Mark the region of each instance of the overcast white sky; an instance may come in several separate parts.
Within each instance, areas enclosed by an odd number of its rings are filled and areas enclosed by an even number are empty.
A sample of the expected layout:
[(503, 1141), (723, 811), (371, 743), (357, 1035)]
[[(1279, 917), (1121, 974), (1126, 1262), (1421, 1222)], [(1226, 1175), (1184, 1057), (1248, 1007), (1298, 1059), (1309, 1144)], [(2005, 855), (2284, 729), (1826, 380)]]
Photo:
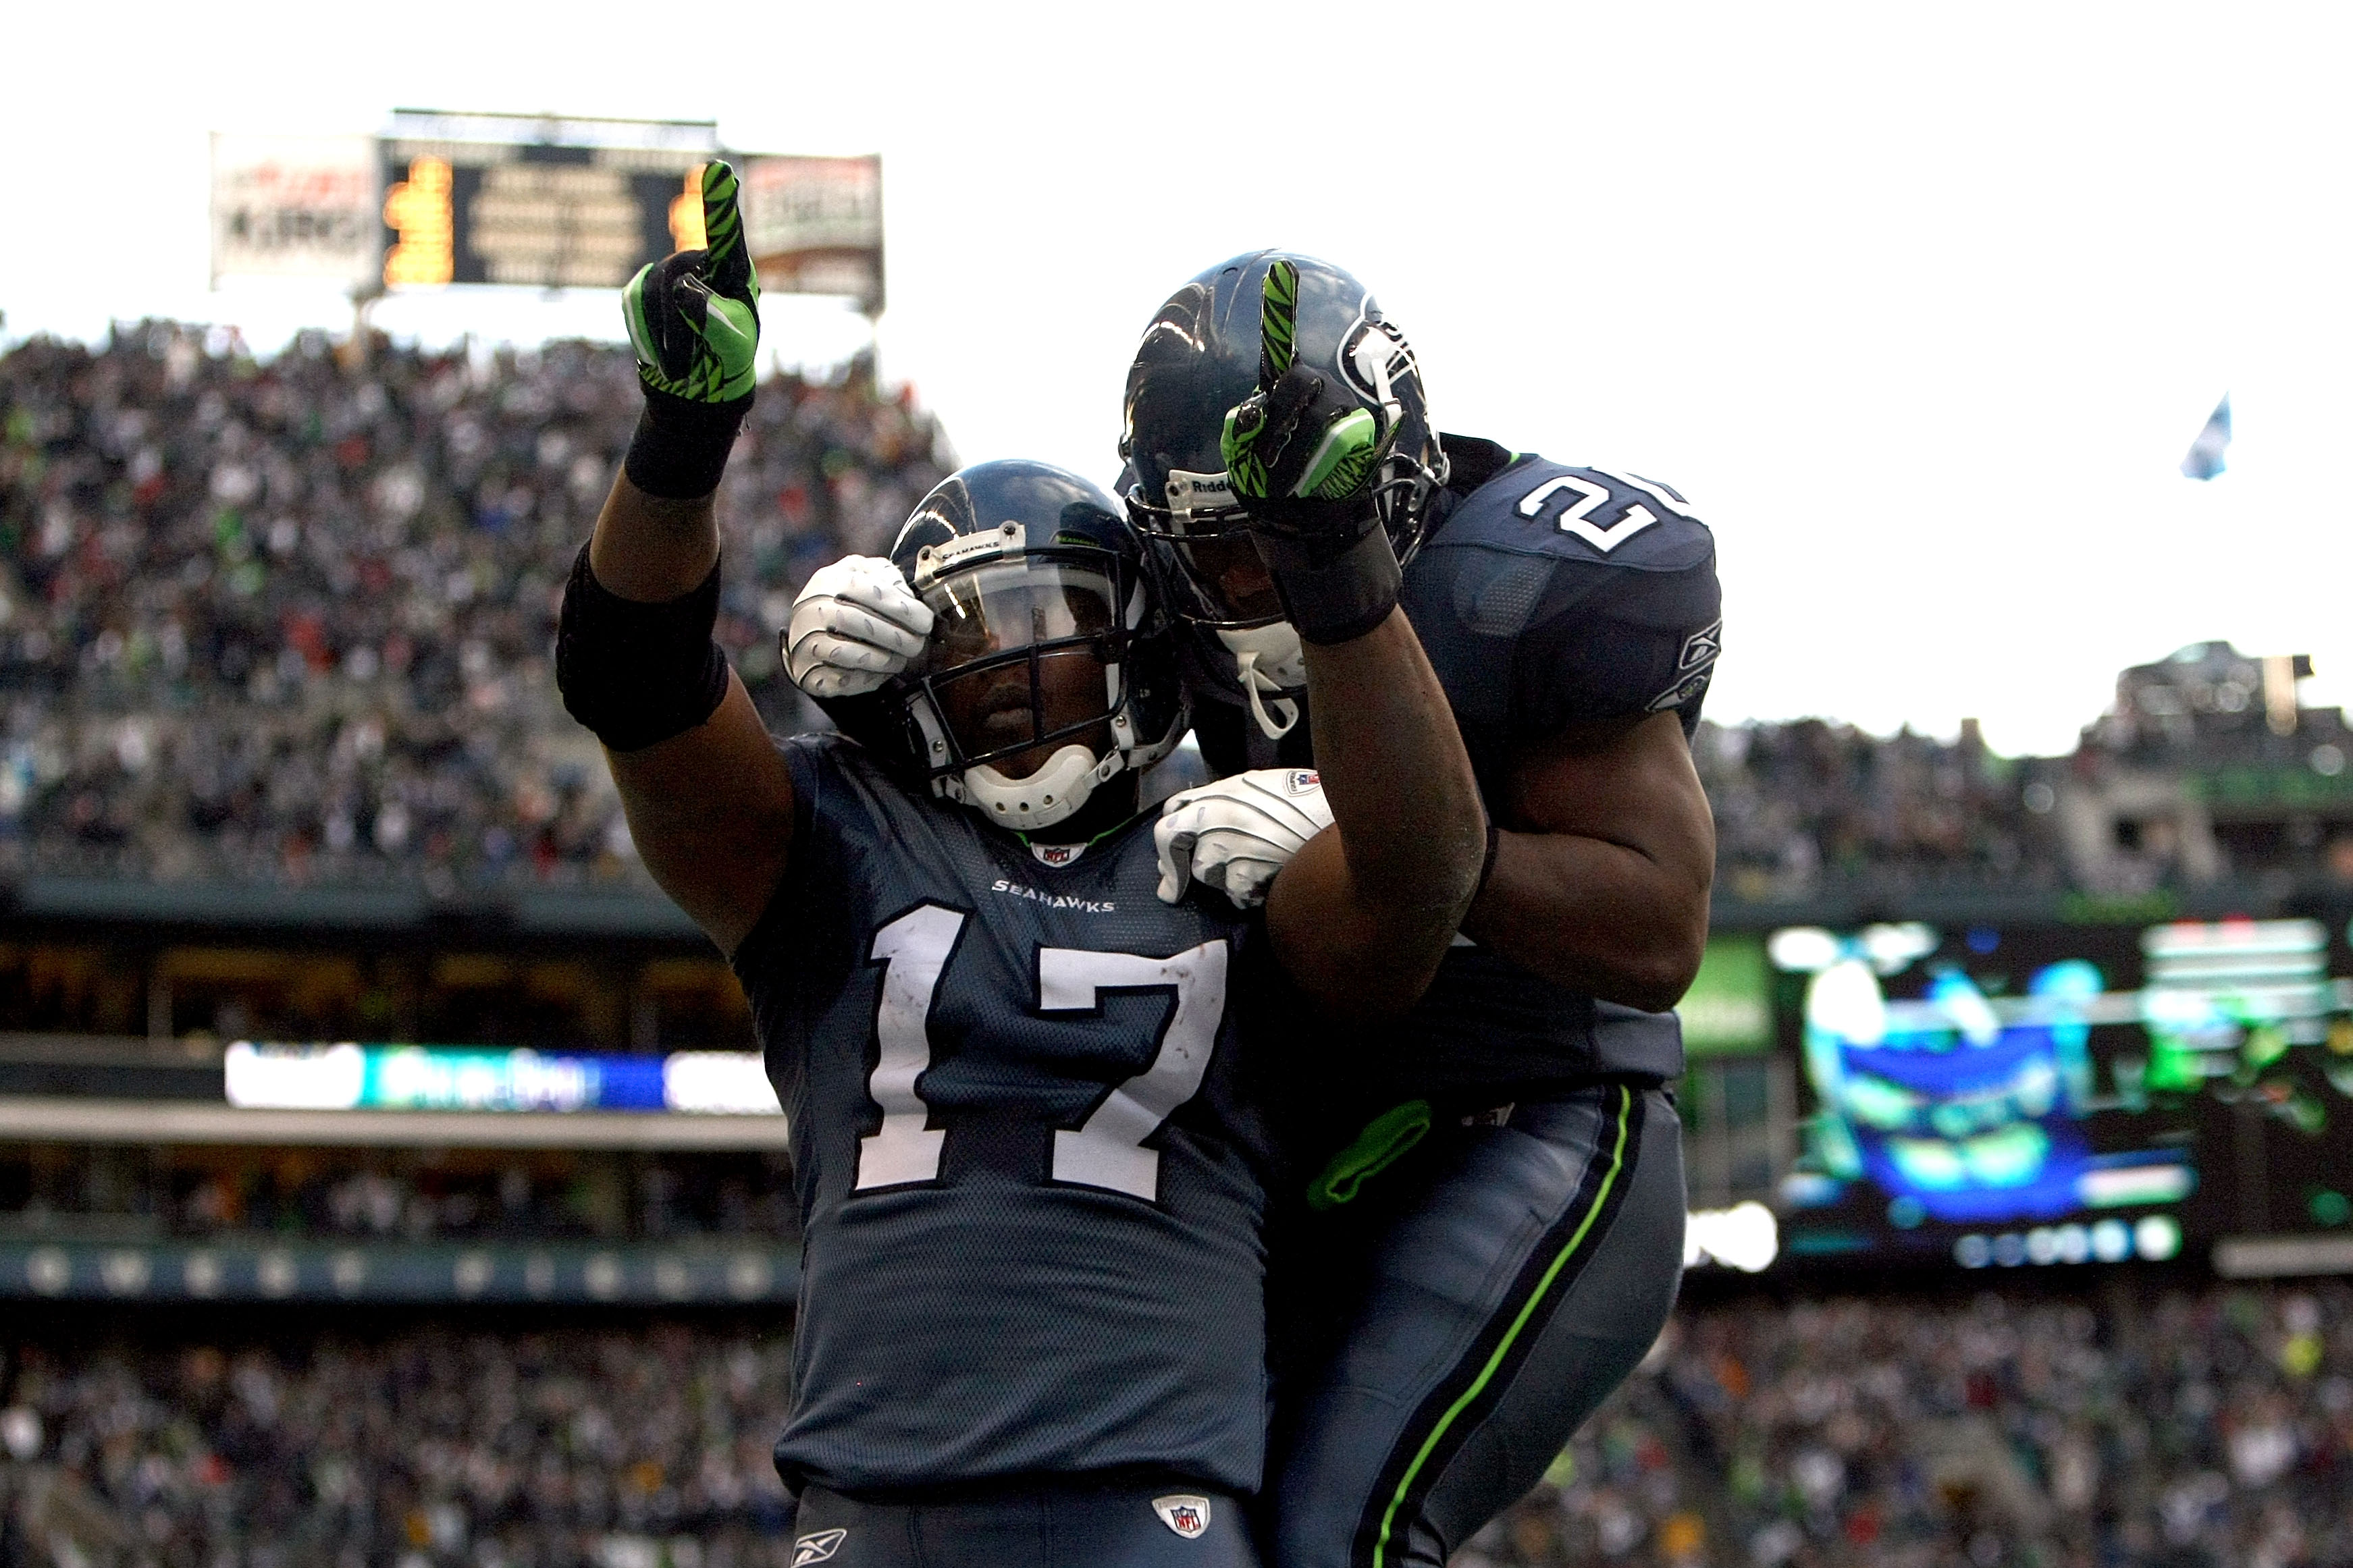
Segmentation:
[[(10, 338), (152, 313), (243, 323), (259, 342), (350, 315), (332, 293), (206, 287), (207, 132), (376, 132), (395, 106), (715, 119), (733, 147), (884, 154), (891, 307), (881, 330), (885, 374), (913, 380), (966, 458), (1031, 454), (1111, 479), (1125, 361), (1158, 300), (1208, 262), (1268, 243), (1324, 254), (1366, 279), (1417, 345), (1441, 426), (1672, 481), (1715, 528), (1726, 596), (1726, 650), (1709, 710), (1723, 719), (1812, 714), (1948, 733), (1973, 713), (2004, 751), (2062, 751), (2110, 699), (2115, 670), (2209, 636), (2320, 660), (2311, 698), (2353, 699), (2353, 509), (2346, 477), (2353, 419), (2352, 10), (2334, 5), (538, 5), (411, 0), (400, 5), (26, 5), (9, 22), (10, 90), (0, 98), (0, 300)], [(615, 331), (614, 297), (468, 294), (390, 300), (378, 323), (428, 337)], [(786, 359), (834, 358), (862, 329), (831, 303), (782, 301), (767, 331)], [(2198, 485), (2176, 465), (2226, 389), (2239, 421), (2226, 477)]]

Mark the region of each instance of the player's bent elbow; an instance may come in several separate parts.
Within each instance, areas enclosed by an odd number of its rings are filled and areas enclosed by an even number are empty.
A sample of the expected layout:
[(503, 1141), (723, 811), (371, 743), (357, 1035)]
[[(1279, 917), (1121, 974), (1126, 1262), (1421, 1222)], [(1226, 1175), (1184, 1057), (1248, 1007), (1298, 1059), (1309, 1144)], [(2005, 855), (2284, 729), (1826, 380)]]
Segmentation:
[(1696, 963), (1687, 966), (1650, 965), (1643, 973), (1627, 975), (1625, 984), (1613, 989), (1619, 994), (1603, 998), (1645, 1012), (1662, 1013), (1672, 1010), (1687, 992), (1697, 971)]
[(1316, 929), (1312, 934), (1272, 931), (1279, 958), (1297, 988), (1330, 1016), (1353, 1022), (1373, 1022), (1402, 1015), (1420, 1000), (1435, 978), (1449, 939), (1399, 945), (1394, 932), (1368, 933), (1363, 940), (1349, 940), (1336, 921)]
[(1423, 997), (1435, 975), (1436, 964), (1432, 964), (1427, 973), (1401, 978), (1394, 966), (1317, 978), (1294, 976), (1301, 988), (1326, 1013), (1338, 1019), (1356, 1023), (1377, 1023), (1403, 1015)]
[(1667, 1012), (1678, 1005), (1695, 979), (1704, 954), (1707, 933), (1707, 904), (1703, 896), (1694, 917), (1666, 922), (1647, 940), (1620, 955), (1618, 983), (1605, 999), (1648, 1012)]

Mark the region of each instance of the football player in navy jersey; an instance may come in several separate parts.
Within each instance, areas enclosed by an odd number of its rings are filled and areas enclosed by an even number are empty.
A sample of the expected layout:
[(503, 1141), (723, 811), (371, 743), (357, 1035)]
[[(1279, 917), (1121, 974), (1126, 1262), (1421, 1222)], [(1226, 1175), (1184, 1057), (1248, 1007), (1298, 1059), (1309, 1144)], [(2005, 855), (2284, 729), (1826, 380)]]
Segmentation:
[(1250, 1096), (1251, 1019), (1339, 1015), (1362, 1021), (1412, 1004), (1475, 893), (1489, 833), (1443, 693), (1394, 602), (1398, 571), (1371, 497), (1377, 437), (1343, 400), (1250, 395), (1249, 422), (1271, 490), (1314, 504), (1269, 509), (1259, 537), (1304, 637), (1306, 687), (1327, 714), (1321, 793), (1339, 831), (1298, 852), (1255, 914), (1209, 896), (1162, 901), (1152, 820), (1137, 812), (1136, 770), (1168, 750), (1186, 723), (1173, 647), (1140, 543), (1111, 499), (1075, 476), (1035, 462), (983, 463), (944, 480), (909, 517), (884, 571), (837, 583), (829, 632), (900, 647), (902, 668), (867, 686), (866, 744), (836, 734), (775, 744), (712, 639), (720, 571), (712, 497), (751, 393), (757, 300), (727, 166), (713, 163), (703, 185), (709, 247), (648, 268), (624, 293), (648, 405), (623, 469), (566, 587), (556, 658), (566, 707), (602, 739), (639, 852), (657, 879), (733, 959), (790, 1123), (805, 1246), (792, 1405), (776, 1456), (799, 1499), (795, 1561), (852, 1565), (1250, 1563), (1239, 1508), (1264, 1470), (1263, 1152)]
[(1490, 870), (1435, 983), (1408, 1016), (1368, 1036), (1324, 1036), (1323, 1068), (1303, 1083), (1336, 1152), (1277, 1242), (1278, 1415), (1266, 1497), (1268, 1542), (1276, 1568), (1433, 1568), (1535, 1482), (1583, 1419), (1647, 1352), (1679, 1285), (1684, 1216), (1679, 1130), (1669, 1089), (1683, 1069), (1674, 1005), (1695, 973), (1704, 946), (1714, 856), (1713, 819), (1686, 749), (1719, 647), (1720, 606), (1711, 533), (1666, 484), (1435, 431), (1414, 353), (1361, 283), (1314, 258), (1261, 251), (1210, 268), (1168, 299), (1144, 336), (1126, 384), (1128, 506), (1174, 579), (1200, 746), (1220, 782), (1172, 798), (1161, 826), (1170, 891), (1202, 875), (1247, 902), (1304, 842), (1296, 802), (1271, 808), (1268, 786), (1324, 753), (1332, 711), (1300, 679), (1304, 641), (1284, 589), (1246, 549), (1265, 494), (1235, 418), (1261, 359), (1261, 294), (1296, 295), (1293, 358), (1383, 431), (1376, 506), (1405, 572), (1402, 602), (1445, 688), (1499, 834)]

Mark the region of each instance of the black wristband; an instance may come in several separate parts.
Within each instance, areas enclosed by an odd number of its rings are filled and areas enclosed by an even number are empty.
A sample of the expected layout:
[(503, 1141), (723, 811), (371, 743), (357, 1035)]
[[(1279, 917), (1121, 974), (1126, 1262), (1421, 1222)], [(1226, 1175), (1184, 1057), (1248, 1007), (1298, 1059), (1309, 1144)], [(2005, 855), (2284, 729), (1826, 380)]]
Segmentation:
[(651, 603), (624, 599), (602, 586), (590, 567), (590, 546), (581, 547), (562, 601), (555, 654), (557, 685), (567, 710), (613, 752), (632, 752), (673, 737), (707, 721), (726, 695), (730, 669), (723, 653), (712, 636), (718, 608), (720, 573), (717, 562), (699, 587), (674, 600)]
[(1325, 645), (1347, 641), (1368, 633), (1383, 623), (1398, 602), (1402, 574), (1386, 531), (1376, 523), (1353, 542), (1336, 545), (1329, 538), (1303, 537), (1263, 527), (1252, 529), (1252, 539), (1271, 576), (1291, 624), (1304, 642)]
[(624, 471), (636, 489), (659, 499), (690, 500), (707, 495), (716, 489), (741, 425), (754, 400), (753, 394), (722, 404), (699, 403), (640, 384), (647, 402), (625, 459)]

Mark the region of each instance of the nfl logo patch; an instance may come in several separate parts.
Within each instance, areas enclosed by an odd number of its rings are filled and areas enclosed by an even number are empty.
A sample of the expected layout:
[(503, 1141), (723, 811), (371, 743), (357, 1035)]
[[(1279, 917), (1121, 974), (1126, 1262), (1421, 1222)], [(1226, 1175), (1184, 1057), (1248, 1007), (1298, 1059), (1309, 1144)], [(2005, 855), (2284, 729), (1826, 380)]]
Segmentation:
[(1316, 770), (1292, 770), (1285, 779), (1286, 791), (1294, 795), (1303, 795), (1320, 787), (1320, 774)]
[(1073, 863), (1082, 855), (1087, 846), (1083, 844), (1032, 844), (1029, 847), (1035, 859), (1050, 867), (1064, 867)]
[(1179, 1494), (1153, 1499), (1152, 1507), (1172, 1531), (1187, 1540), (1196, 1539), (1203, 1534), (1210, 1522), (1211, 1511), (1209, 1500), (1202, 1496)]

